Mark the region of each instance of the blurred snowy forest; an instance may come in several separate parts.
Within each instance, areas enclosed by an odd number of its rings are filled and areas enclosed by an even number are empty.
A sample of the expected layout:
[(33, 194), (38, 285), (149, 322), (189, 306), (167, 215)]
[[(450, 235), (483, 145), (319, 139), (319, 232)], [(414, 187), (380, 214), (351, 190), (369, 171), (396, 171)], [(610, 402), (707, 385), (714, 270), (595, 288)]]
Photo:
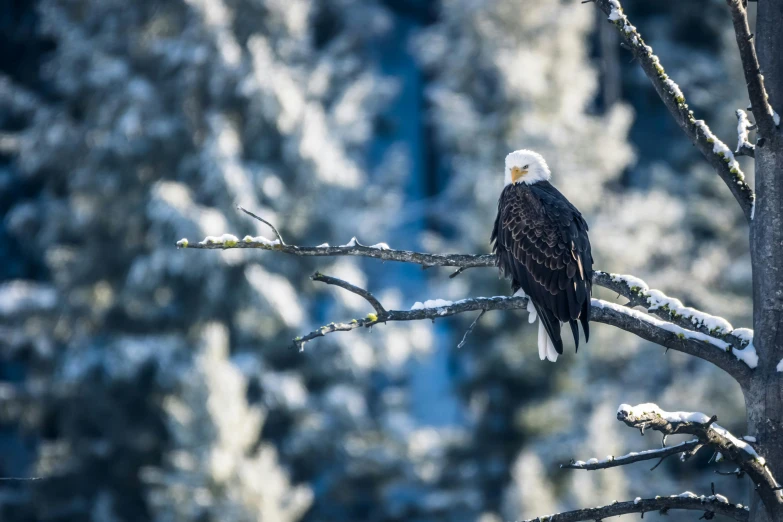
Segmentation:
[[(486, 0), (0, 0), (0, 477), (43, 477), (34, 481), (0, 481), (0, 521), (505, 521), (647, 494), (708, 493), (711, 480), (734, 501), (746, 503), (747, 493), (736, 479), (703, 472), (721, 468), (704, 452), (685, 464), (670, 458), (653, 473), (645, 463), (593, 473), (558, 469), (558, 463), (660, 446), (658, 436), (640, 437), (613, 420), (618, 403), (647, 402), (717, 413), (723, 425), (742, 434), (743, 405), (739, 387), (706, 362), (651, 345), (617, 329), (597, 324), (589, 344), (551, 364), (538, 361), (534, 328), (517, 312), (489, 312), (461, 350), (455, 348), (473, 317), (395, 324), (318, 339), (298, 354), (290, 339), (328, 321), (367, 313), (366, 303), (353, 294), (314, 285), (307, 277), (317, 269), (371, 289), (388, 307), (409, 308), (416, 300), (507, 294), (495, 270), (475, 269), (449, 280), (448, 271), (349, 258), (293, 258), (262, 251), (176, 251), (175, 240), (228, 232), (270, 236), (270, 231), (235, 210), (238, 203), (274, 222), (290, 242), (304, 245), (385, 242), (398, 249), (485, 254), (502, 181), (503, 158), (510, 149), (533, 148), (548, 158), (556, 185), (588, 216), (597, 269), (636, 275), (690, 305), (750, 327), (750, 264), (741, 210), (671, 119), (649, 83), (597, 9), (578, 1)], [(734, 110), (747, 104), (729, 13), (723, 0), (627, 3), (626, 10), (715, 133), (731, 143), (736, 125)]]

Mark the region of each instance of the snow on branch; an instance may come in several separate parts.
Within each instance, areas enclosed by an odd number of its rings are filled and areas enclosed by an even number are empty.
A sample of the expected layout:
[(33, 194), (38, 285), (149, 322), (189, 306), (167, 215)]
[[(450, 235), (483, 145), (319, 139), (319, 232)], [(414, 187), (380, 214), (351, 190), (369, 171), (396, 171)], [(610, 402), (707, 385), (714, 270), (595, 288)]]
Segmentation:
[(331, 323), (321, 327), (305, 335), (294, 339), (294, 344), (299, 350), (303, 350), (305, 343), (313, 339), (338, 331), (348, 331), (364, 327), (370, 327), (379, 323), (399, 321), (433, 320), (462, 313), (474, 311), (506, 310), (513, 309), (526, 309), (528, 300), (526, 297), (509, 297), (505, 296), (469, 298), (454, 302), (439, 299), (426, 301), (422, 303), (418, 302), (409, 310), (387, 310), (368, 292), (342, 280), (317, 273), (310, 277), (315, 281), (323, 282), (341, 287), (365, 298), (373, 307), (375, 312), (367, 314), (364, 318), (353, 319), (348, 322), (340, 323)]
[(665, 458), (673, 455), (680, 454), (682, 460), (686, 460), (695, 454), (704, 444), (698, 439), (694, 439), (676, 445), (662, 448), (630, 453), (622, 456), (610, 456), (605, 459), (600, 459), (593, 458), (587, 461), (582, 461), (572, 460), (570, 463), (559, 466), (564, 469), (591, 470), (598, 470), (621, 466), (643, 461), (660, 459), (658, 463), (651, 469), (655, 469)]
[(735, 155), (745, 155), (755, 158), (755, 146), (749, 142), (749, 131), (754, 129), (755, 125), (751, 124), (745, 111), (739, 109), (735, 111), (738, 120), (737, 127), (738, 142), (736, 150), (734, 152)]
[(758, 356), (753, 343), (753, 331), (745, 328), (735, 329), (726, 319), (708, 314), (684, 305), (679, 299), (670, 297), (658, 290), (652, 289), (642, 280), (634, 276), (613, 274), (596, 271), (594, 275), (594, 284), (610, 289), (629, 299), (628, 306), (641, 306), (651, 313), (665, 320), (688, 330), (694, 330), (709, 337), (707, 340), (726, 350), (751, 368), (755, 368), (758, 363)]
[(756, 486), (762, 500), (767, 508), (771, 510), (779, 508), (783, 501), (780, 487), (767, 466), (764, 458), (760, 456), (749, 443), (732, 435), (728, 430), (716, 424), (717, 417), (695, 412), (666, 412), (655, 404), (646, 403), (633, 406), (623, 403), (618, 409), (617, 418), (628, 426), (638, 428), (643, 434), (645, 429), (651, 429), (667, 435), (687, 434), (696, 436), (701, 443), (712, 448), (726, 459), (733, 461), (748, 475)]
[(591, 321), (602, 322), (635, 334), (639, 337), (667, 348), (694, 356), (712, 363), (725, 371), (744, 387), (748, 384), (752, 370), (749, 366), (737, 359), (728, 352), (726, 343), (699, 332), (690, 330), (622, 305), (593, 298), (591, 305)]
[[(662, 346), (707, 360), (726, 371), (742, 385), (746, 384), (750, 376), (750, 368), (732, 356), (718, 344), (723, 342), (709, 337), (704, 334), (688, 330), (624, 306), (592, 298), (591, 321), (611, 325)], [(362, 318), (355, 318), (347, 322), (330, 323), (294, 340), (295, 346), (301, 351), (307, 341), (339, 331), (349, 331), (382, 323), (397, 321), (433, 320), (472, 311), (511, 310), (527, 310), (527, 297), (502, 296), (469, 298), (453, 302), (437, 299), (418, 302), (409, 310), (387, 310), (367, 291), (342, 280), (317, 273), (312, 276), (313, 280), (341, 287), (364, 298), (375, 310)]]
[(775, 128), (780, 125), (780, 118), (774, 111), (769, 103), (761, 71), (748, 21), (746, 8), (741, 0), (726, 0), (731, 11), (735, 34), (752, 109), (758, 127), (758, 131), (761, 136), (768, 139), (772, 137), (775, 132)]
[(666, 496), (658, 496), (646, 499), (638, 498), (632, 501), (616, 502), (609, 505), (563, 512), (527, 520), (522, 522), (564, 522), (599, 521), (606, 518), (633, 513), (640, 513), (659, 512), (666, 515), (671, 510), (684, 510), (703, 511), (705, 515), (701, 518), (710, 519), (716, 514), (727, 516), (741, 522), (747, 522), (749, 518), (749, 512), (748, 508), (739, 504), (731, 504), (726, 497), (722, 495), (698, 496), (690, 492), (685, 492), (678, 495)]
[[(632, 276), (619, 276), (596, 271), (593, 278), (594, 284), (613, 290), (631, 300), (631, 306), (641, 305), (664, 320), (658, 319), (621, 305), (593, 299), (591, 319), (620, 328), (661, 346), (701, 358), (716, 365), (728, 373), (742, 385), (746, 385), (757, 362), (756, 352), (752, 345), (753, 331), (746, 329), (732, 330), (730, 324), (724, 319), (684, 307), (680, 301), (648, 288), (644, 282)], [(248, 248), (280, 252), (292, 255), (310, 257), (356, 256), (417, 264), (425, 268), (440, 266), (457, 268), (453, 276), (468, 268), (495, 267), (494, 255), (434, 254), (392, 249), (384, 243), (368, 246), (362, 244), (354, 237), (345, 245), (332, 247), (327, 244), (312, 247), (292, 245), (281, 241), (282, 237), (277, 231), (278, 239), (246, 236), (240, 241), (235, 235), (209, 236), (199, 242), (192, 244), (184, 238), (177, 242), (177, 247), (185, 249), (219, 249)], [(306, 341), (338, 331), (348, 331), (363, 327), (369, 327), (380, 322), (430, 319), (472, 311), (526, 308), (527, 299), (522, 298), (495, 297), (467, 299), (436, 308), (423, 302), (421, 310), (379, 312), (380, 303), (369, 301), (376, 313), (346, 323), (330, 323), (296, 340), (296, 345), (301, 349)], [(328, 284), (336, 284), (367, 299), (366, 291), (330, 277)], [(314, 280), (326, 282), (326, 276), (316, 274)]]
[(417, 264), (425, 268), (436, 267), (457, 267), (463, 269), (478, 267), (490, 267), (495, 266), (494, 256), (490, 254), (480, 255), (448, 254), (433, 254), (391, 249), (384, 243), (369, 246), (363, 245), (355, 238), (344, 246), (331, 246), (327, 244), (311, 247), (282, 244), (277, 240), (272, 240), (262, 237), (245, 236), (241, 241), (229, 233), (222, 236), (209, 236), (197, 243), (191, 244), (188, 239), (184, 238), (177, 242), (177, 248), (198, 249), (230, 249), (235, 248), (258, 249), (281, 252), (286, 254), (309, 257), (323, 257), (346, 256), (368, 257), (388, 261), (394, 261)]
[(730, 148), (713, 134), (703, 120), (697, 120), (687, 104), (681, 89), (667, 74), (650, 46), (646, 44), (637, 30), (629, 21), (623, 10), (619, 0), (594, 0), (595, 4), (608, 16), (609, 21), (616, 26), (627, 47), (633, 54), (652, 83), (656, 91), (680, 127), (713, 167), (732, 193), (742, 209), (748, 221), (750, 221), (754, 198), (753, 191), (745, 181), (745, 177)]

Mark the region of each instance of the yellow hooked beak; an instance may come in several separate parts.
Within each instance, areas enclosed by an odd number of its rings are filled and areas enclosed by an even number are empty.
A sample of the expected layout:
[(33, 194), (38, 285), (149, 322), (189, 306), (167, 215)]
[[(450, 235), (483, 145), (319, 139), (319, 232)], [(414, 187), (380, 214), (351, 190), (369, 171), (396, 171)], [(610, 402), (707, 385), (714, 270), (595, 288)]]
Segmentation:
[(524, 170), (519, 167), (513, 167), (511, 170), (511, 178), (513, 183), (515, 183), (523, 177), (528, 173), (528, 170)]

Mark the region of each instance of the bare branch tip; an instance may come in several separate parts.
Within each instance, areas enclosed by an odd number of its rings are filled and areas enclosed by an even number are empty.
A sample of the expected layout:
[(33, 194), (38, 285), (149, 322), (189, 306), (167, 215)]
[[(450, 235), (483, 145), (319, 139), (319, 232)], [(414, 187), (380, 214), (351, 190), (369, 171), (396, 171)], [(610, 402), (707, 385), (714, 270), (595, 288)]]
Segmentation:
[(286, 245), (280, 233), (276, 227), (268, 221), (264, 219), (252, 212), (237, 204), (237, 209), (270, 227), (275, 234), (282, 247)]

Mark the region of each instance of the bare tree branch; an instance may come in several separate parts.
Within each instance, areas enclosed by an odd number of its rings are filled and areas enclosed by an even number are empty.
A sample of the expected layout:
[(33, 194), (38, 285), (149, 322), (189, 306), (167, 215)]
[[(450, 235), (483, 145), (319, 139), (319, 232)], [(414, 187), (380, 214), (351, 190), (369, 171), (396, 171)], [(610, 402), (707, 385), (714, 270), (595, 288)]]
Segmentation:
[(180, 240), (177, 244), (178, 248), (197, 249), (224, 249), (238, 248), (257, 249), (281, 252), (292, 255), (310, 257), (325, 257), (344, 256), (367, 257), (388, 261), (393, 261), (417, 264), (425, 268), (436, 267), (457, 267), (463, 270), (468, 268), (479, 267), (495, 267), (495, 257), (491, 254), (479, 255), (457, 254), (434, 254), (384, 248), (379, 246), (367, 246), (356, 243), (340, 246), (323, 246), (309, 247), (284, 244), (259, 237), (247, 236), (240, 241), (221, 241), (219, 237), (215, 238), (208, 238), (198, 243), (192, 244), (186, 239)]
[(347, 323), (330, 323), (304, 336), (294, 339), (295, 345), (301, 350), (306, 342), (315, 338), (337, 331), (348, 331), (362, 327), (369, 327), (379, 323), (393, 322), (398, 321), (433, 320), (466, 312), (479, 311), (521, 309), (526, 309), (527, 303), (527, 297), (510, 297), (499, 296), (495, 297), (480, 297), (461, 300), (441, 306), (433, 307), (424, 307), (411, 310), (385, 310), (381, 312), (372, 313), (361, 319), (354, 319)]
[[(495, 257), (491, 254), (477, 255), (455, 254), (432, 254), (362, 245), (355, 241), (349, 246), (324, 246), (310, 247), (282, 244), (259, 237), (253, 238), (249, 236), (240, 241), (226, 241), (219, 238), (209, 238), (192, 245), (185, 238), (177, 243), (178, 247), (193, 249), (217, 249), (248, 248), (282, 252), (290, 255), (327, 257), (344, 256), (369, 257), (386, 261), (395, 261), (416, 264), (426, 267), (457, 267), (450, 277), (456, 276), (467, 268), (488, 267), (495, 267)], [(593, 278), (594, 284), (614, 291), (631, 301), (632, 306), (643, 306), (656, 315), (683, 328), (698, 331), (715, 338), (722, 339), (733, 347), (742, 350), (749, 342), (731, 333), (731, 328), (725, 331), (707, 327), (701, 318), (706, 317), (720, 319), (691, 308), (681, 306), (677, 311), (668, 305), (656, 308), (652, 306), (652, 291), (664, 297), (669, 304), (680, 301), (664, 296), (661, 292), (649, 289), (645, 283), (637, 278), (632, 279), (638, 282), (637, 286), (629, 284), (630, 276), (621, 276), (595, 270)]]
[[(747, 508), (739, 504), (731, 504), (723, 495), (698, 496), (689, 492), (667, 497), (658, 496), (654, 498), (644, 499), (638, 498), (632, 501), (618, 502), (609, 505), (563, 512), (527, 520), (522, 522), (565, 522), (598, 521), (607, 518), (632, 513), (638, 513), (659, 512), (664, 515), (670, 510), (686, 510), (703, 511), (707, 513), (714, 513), (730, 517), (741, 522), (747, 522), (749, 518), (749, 512)], [(712, 518), (710, 515), (703, 518)]]
[(756, 486), (760, 496), (767, 509), (774, 513), (783, 503), (783, 498), (780, 493), (780, 486), (772, 475), (763, 458), (746, 442), (734, 436), (727, 430), (716, 424), (717, 416), (709, 417), (702, 413), (678, 412), (666, 412), (654, 404), (643, 404), (635, 406), (624, 404), (619, 407), (617, 415), (618, 419), (627, 425), (641, 430), (650, 429), (669, 435), (678, 434), (687, 434), (696, 436), (700, 442), (721, 453), (725, 459), (733, 461), (748, 475)]
[[(595, 271), (594, 284), (608, 288), (629, 299), (632, 306), (642, 306), (665, 320), (659, 322), (653, 317), (600, 300), (593, 300), (592, 320), (616, 326), (654, 343), (701, 358), (718, 366), (731, 375), (743, 386), (747, 384), (757, 359), (751, 345), (752, 331), (744, 329), (744, 337), (738, 335), (724, 319), (682, 306), (681, 302), (649, 288), (644, 282), (631, 276), (621, 276)], [(192, 246), (186, 238), (177, 242), (178, 248), (212, 249), (249, 248), (281, 252), (299, 256), (357, 256), (417, 264), (425, 268), (436, 266), (457, 267), (455, 275), (468, 268), (496, 266), (494, 255), (435, 254), (395, 250), (382, 243), (371, 246), (362, 245), (354, 238), (346, 245), (332, 247), (327, 245), (307, 247), (286, 244), (261, 237), (247, 236), (240, 241), (235, 236), (227, 234), (219, 237), (210, 236)], [(421, 312), (412, 315), (410, 311), (378, 311), (379, 301), (370, 301), (377, 313), (348, 323), (330, 323), (294, 341), (300, 350), (308, 340), (334, 332), (372, 326), (378, 322), (432, 319), (470, 311), (525, 308), (527, 301), (523, 298), (518, 301), (509, 301), (502, 297), (467, 299), (459, 302), (459, 306), (445, 307), (435, 315)], [(336, 284), (355, 293), (367, 291), (330, 277), (328, 284)]]
[(754, 129), (755, 125), (751, 124), (744, 110), (738, 109), (735, 112), (738, 121), (737, 128), (738, 140), (737, 147), (735, 151), (735, 155), (745, 155), (755, 158), (755, 146), (749, 142), (749, 131)]
[(360, 288), (345, 281), (340, 279), (324, 275), (318, 272), (317, 272), (311, 276), (311, 280), (322, 282), (331, 285), (338, 286), (358, 295), (368, 301), (378, 314), (385, 314), (386, 311), (379, 301), (368, 291)]
[(650, 46), (646, 45), (638, 31), (628, 20), (622, 9), (619, 0), (595, 0), (594, 3), (608, 16), (652, 83), (656, 91), (680, 127), (721, 177), (741, 207), (747, 220), (751, 220), (754, 195), (752, 190), (745, 180), (745, 176), (730, 149), (712, 133), (703, 120), (696, 120), (688, 106), (681, 90), (668, 76)]
[(725, 371), (735, 379), (741, 386), (747, 387), (753, 370), (746, 364), (740, 361), (723, 347), (719, 346), (722, 341), (712, 338), (699, 332), (694, 332), (635, 310), (614, 303), (593, 299), (591, 311), (591, 321), (599, 322), (611, 325), (634, 334), (644, 339), (670, 349), (691, 355), (712, 363)]
[[(664, 347), (698, 357), (714, 364), (728, 373), (742, 385), (747, 385), (752, 369), (719, 346), (720, 341), (698, 332), (693, 332), (638, 311), (613, 303), (592, 299), (591, 321), (609, 324)], [(301, 350), (307, 341), (338, 331), (348, 331), (381, 323), (397, 321), (433, 320), (472, 311), (526, 309), (528, 299), (524, 297), (513, 297), (497, 296), (470, 298), (454, 302), (425, 302), (422, 306), (409, 310), (387, 310), (379, 303), (374, 312), (363, 318), (340, 323), (330, 323), (294, 340), (295, 346)], [(368, 300), (369, 292), (336, 278), (316, 274), (313, 279), (342, 287)]]
[(586, 462), (582, 461), (571, 461), (570, 463), (559, 466), (564, 469), (589, 470), (598, 470), (621, 466), (647, 460), (662, 459), (672, 455), (681, 454), (691, 456), (704, 445), (698, 438), (694, 440), (683, 442), (674, 446), (667, 447), (630, 453), (626, 455), (599, 460), (597, 459), (592, 459)]
[(759, 134), (764, 138), (771, 139), (779, 123), (779, 119), (769, 103), (754, 44), (748, 21), (746, 8), (740, 0), (726, 0), (731, 11), (735, 34), (752, 109), (758, 128)]
[(755, 348), (750, 347), (748, 352), (743, 354), (744, 350), (749, 347), (752, 338), (748, 338), (749, 334), (746, 329), (736, 330), (723, 318), (711, 315), (683, 305), (678, 299), (667, 296), (661, 291), (652, 289), (642, 280), (633, 276), (628, 276), (595, 271), (593, 278), (594, 284), (614, 291), (629, 300), (628, 305), (643, 307), (649, 312), (667, 321), (689, 330), (693, 330), (723, 341), (730, 345), (732, 350), (737, 350), (736, 356), (744, 358), (754, 366)]

